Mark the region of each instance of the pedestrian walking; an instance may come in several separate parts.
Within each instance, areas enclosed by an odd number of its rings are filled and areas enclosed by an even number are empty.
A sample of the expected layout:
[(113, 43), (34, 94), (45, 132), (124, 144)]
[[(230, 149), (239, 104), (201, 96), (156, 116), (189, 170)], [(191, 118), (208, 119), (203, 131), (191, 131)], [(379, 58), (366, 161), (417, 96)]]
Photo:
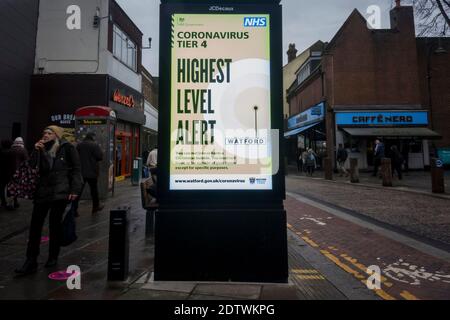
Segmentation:
[(302, 158), (302, 149), (298, 149), (297, 154), (297, 172), (302, 172), (303, 163)]
[(11, 180), (14, 173), (14, 164), (12, 150), (12, 144), (13, 144), (11, 140), (2, 140), (0, 146), (1, 146), (0, 153), (0, 191), (1, 207), (11, 210), (14, 208), (7, 202), (6, 187)]
[(313, 150), (311, 149), (309, 149), (306, 158), (306, 163), (307, 171), (309, 176), (312, 176), (317, 165), (317, 159), (315, 154)]
[(404, 161), (402, 154), (399, 151), (397, 147), (397, 146), (394, 145), (390, 147), (391, 153), (391, 159), (392, 175), (394, 175), (394, 172), (398, 172), (397, 173), (399, 180), (402, 180), (402, 165)]
[(156, 187), (157, 177), (157, 172), (158, 150), (158, 146), (154, 146), (156, 147), (149, 153), (146, 163), (149, 168), (150, 174), (151, 177), (154, 183), (155, 188)]
[[(14, 141), (11, 148), (11, 152), (13, 167), (13, 172), (15, 172), (20, 166), (24, 161), (28, 160), (28, 153), (26, 149), (25, 148), (23, 138), (19, 137), (17, 137)], [(16, 210), (19, 206), (17, 196), (13, 196), (13, 206)]]
[(381, 159), (384, 158), (385, 158), (385, 148), (383, 143), (378, 139), (375, 141), (374, 160), (374, 169), (373, 174), (372, 176), (376, 177), (378, 173), (379, 166), (381, 165)]
[(408, 172), (409, 170), (409, 161), (410, 145), (409, 141), (405, 141), (402, 145), (401, 153), (404, 161), (404, 166), (405, 172)]
[(349, 174), (345, 167), (345, 163), (348, 157), (348, 153), (346, 149), (344, 148), (342, 144), (339, 144), (337, 154), (337, 159), (338, 169), (340, 173), (340, 176), (341, 178), (344, 173), (347, 178), (349, 175)]
[(81, 170), (83, 181), (79, 196), (72, 204), (72, 208), (75, 216), (79, 216), (78, 210), (79, 200), (86, 184), (89, 184), (92, 201), (92, 212), (93, 214), (101, 211), (104, 207), (104, 205), (100, 204), (99, 197), (98, 186), (99, 164), (103, 159), (103, 153), (100, 147), (95, 140), (95, 133), (89, 132), (81, 143), (78, 144), (76, 148), (79, 155), (81, 166)]
[(157, 162), (158, 158), (157, 154), (158, 150), (156, 145), (155, 147), (149, 154), (146, 163), (147, 165), (150, 169), (158, 167), (157, 166)]
[(301, 155), (302, 159), (302, 171), (306, 173), (307, 173), (307, 165), (306, 161), (307, 163), (308, 152), (306, 148), (302, 153)]
[(30, 160), (33, 166), (39, 166), (39, 178), (34, 195), (34, 204), (31, 221), (25, 262), (21, 268), (14, 270), (20, 275), (34, 274), (37, 270), (37, 261), (40, 251), (40, 245), (42, 229), (47, 215), (49, 212), (49, 226), (50, 232), (49, 255), (45, 267), (52, 267), (56, 265), (59, 254), (62, 235), (62, 218), (68, 202), (75, 200), (80, 193), (82, 181), (79, 156), (74, 146), (63, 139), (63, 129), (56, 126), (50, 126), (44, 129), (43, 136), (36, 144)]

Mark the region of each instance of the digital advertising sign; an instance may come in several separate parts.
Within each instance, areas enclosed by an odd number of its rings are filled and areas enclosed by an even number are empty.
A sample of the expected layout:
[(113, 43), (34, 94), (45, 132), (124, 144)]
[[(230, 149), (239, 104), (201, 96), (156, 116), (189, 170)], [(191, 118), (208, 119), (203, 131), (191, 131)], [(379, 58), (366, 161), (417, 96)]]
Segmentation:
[(271, 135), (270, 27), (270, 16), (266, 14), (239, 14), (221, 13), (201, 14), (181, 13), (171, 15), (172, 25), (171, 75), (170, 92), (171, 135), (170, 144), (170, 190), (272, 190), (273, 161), (272, 157), (273, 143)]

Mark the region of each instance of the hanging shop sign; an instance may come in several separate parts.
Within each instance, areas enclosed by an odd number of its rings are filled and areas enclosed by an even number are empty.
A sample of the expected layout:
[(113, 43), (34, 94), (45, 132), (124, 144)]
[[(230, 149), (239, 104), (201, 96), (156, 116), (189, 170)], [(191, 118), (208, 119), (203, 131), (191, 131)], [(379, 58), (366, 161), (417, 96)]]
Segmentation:
[(126, 96), (121, 93), (119, 89), (116, 89), (113, 94), (113, 96), (112, 100), (117, 103), (123, 105), (127, 107), (132, 108), (135, 106), (135, 98), (131, 95)]
[(365, 111), (363, 112), (340, 112), (336, 113), (336, 124), (339, 126), (428, 126), (428, 111), (391, 111), (385, 112)]
[(288, 119), (288, 129), (290, 130), (308, 125), (325, 120), (324, 119), (325, 113), (324, 103), (322, 102), (312, 107), (307, 110)]

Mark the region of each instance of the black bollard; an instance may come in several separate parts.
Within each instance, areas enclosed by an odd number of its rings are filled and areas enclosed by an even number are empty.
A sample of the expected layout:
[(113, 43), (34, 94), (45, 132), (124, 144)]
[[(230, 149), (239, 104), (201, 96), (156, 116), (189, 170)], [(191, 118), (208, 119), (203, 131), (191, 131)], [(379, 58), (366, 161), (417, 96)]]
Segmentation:
[(155, 213), (155, 209), (147, 209), (146, 212), (146, 225), (145, 232), (146, 236), (152, 236), (154, 233), (154, 227)]
[(350, 179), (351, 183), (359, 183), (359, 174), (358, 159), (356, 158), (351, 158), (350, 161)]
[(432, 187), (432, 192), (435, 193), (445, 193), (444, 172), (444, 166), (442, 160), (436, 158), (432, 158), (431, 161), (431, 165)]
[(392, 176), (391, 159), (389, 158), (385, 158), (381, 159), (381, 167), (382, 181), (382, 185), (385, 187), (391, 187), (393, 186), (392, 181)]
[(129, 206), (110, 211), (110, 221), (109, 244), (108, 267), (108, 281), (125, 281), (128, 276), (129, 266), (129, 218), (130, 210)]

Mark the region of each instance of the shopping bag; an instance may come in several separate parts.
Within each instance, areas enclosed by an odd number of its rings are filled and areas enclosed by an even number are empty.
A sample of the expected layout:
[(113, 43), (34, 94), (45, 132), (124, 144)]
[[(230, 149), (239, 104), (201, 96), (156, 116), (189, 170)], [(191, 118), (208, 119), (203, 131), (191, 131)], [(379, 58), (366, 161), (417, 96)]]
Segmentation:
[(67, 209), (62, 223), (62, 236), (60, 245), (64, 247), (68, 246), (75, 242), (77, 239), (76, 228), (76, 224), (74, 212), (73, 207), (71, 202), (69, 205), (69, 209)]

